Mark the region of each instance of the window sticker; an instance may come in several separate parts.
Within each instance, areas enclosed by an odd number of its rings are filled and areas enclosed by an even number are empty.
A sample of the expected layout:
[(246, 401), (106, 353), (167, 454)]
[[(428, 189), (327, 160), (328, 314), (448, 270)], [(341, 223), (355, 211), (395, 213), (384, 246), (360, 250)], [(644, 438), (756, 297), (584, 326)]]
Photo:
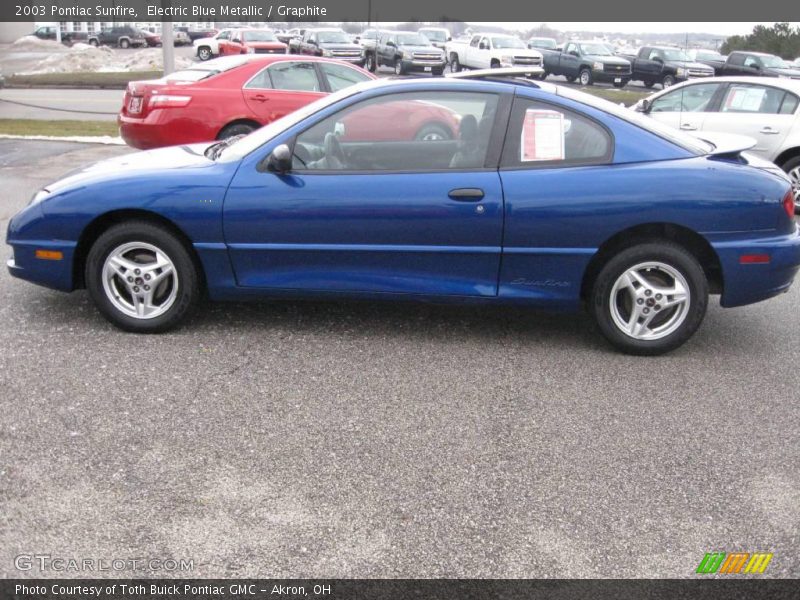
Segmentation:
[(521, 162), (564, 160), (564, 138), (565, 134), (563, 113), (553, 110), (527, 109), (525, 115), (522, 131), (521, 146)]
[(746, 87), (744, 88), (734, 88), (730, 91), (726, 100), (725, 107), (726, 111), (746, 111), (755, 112), (759, 111), (767, 89), (755, 87)]

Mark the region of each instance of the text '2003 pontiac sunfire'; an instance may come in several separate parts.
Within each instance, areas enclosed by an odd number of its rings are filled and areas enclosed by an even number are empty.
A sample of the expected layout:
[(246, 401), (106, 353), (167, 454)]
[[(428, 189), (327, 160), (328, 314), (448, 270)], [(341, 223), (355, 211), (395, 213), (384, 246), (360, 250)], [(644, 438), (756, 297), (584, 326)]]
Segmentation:
[(204, 292), (213, 300), (271, 296), (319, 296), (508, 303), (559, 309), (589, 309), (603, 335), (617, 348), (635, 354), (659, 354), (676, 348), (693, 335), (704, 317), (709, 294), (718, 294), (723, 307), (759, 302), (788, 290), (800, 265), (800, 243), (790, 182), (776, 166), (746, 154), (747, 138), (697, 139), (580, 92), (513, 76), (514, 70), (432, 80), (386, 80), (358, 84), (309, 105), (243, 138), (142, 152), (100, 162), (43, 188), (10, 222), (7, 239), (14, 251), (8, 267), (14, 276), (67, 292), (85, 286), (102, 314), (119, 327), (134, 332), (161, 332), (178, 324)]

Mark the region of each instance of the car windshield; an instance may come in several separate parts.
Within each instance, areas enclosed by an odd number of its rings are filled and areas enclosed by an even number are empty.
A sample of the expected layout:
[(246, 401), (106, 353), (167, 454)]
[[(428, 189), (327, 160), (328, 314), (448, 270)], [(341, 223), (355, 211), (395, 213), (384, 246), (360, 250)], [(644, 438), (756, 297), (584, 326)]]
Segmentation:
[(420, 33), (424, 35), (428, 40), (436, 42), (445, 42), (447, 37), (446, 33), (444, 31), (434, 30), (420, 30), (419, 34)]
[(243, 37), (245, 41), (256, 42), (270, 42), (277, 41), (277, 39), (272, 31), (248, 31), (243, 33)]
[(590, 55), (607, 56), (613, 56), (613, 54), (608, 47), (603, 44), (597, 43), (590, 43), (586, 44), (580, 44), (584, 54)]
[(277, 135), (330, 105), (340, 101), (352, 95), (359, 93), (376, 82), (372, 81), (361, 83), (347, 87), (337, 92), (321, 98), (282, 117), (244, 137), (225, 149), (218, 157), (218, 162), (227, 162), (239, 160), (260, 147)]
[(786, 68), (786, 64), (783, 60), (776, 56), (768, 55), (766, 56), (762, 56), (761, 59), (764, 66), (770, 68)]
[(677, 49), (664, 49), (663, 53), (665, 60), (670, 61), (689, 61), (690, 59), (683, 50)]
[(554, 49), (557, 45), (555, 40), (551, 39), (534, 39), (536, 38), (530, 40), (530, 44), (534, 46), (539, 48), (550, 49)]
[(171, 82), (192, 82), (199, 81), (238, 67), (248, 62), (249, 58), (245, 55), (224, 57), (208, 61), (202, 64), (195, 65), (191, 68), (175, 72), (166, 76), (165, 79)]
[(510, 48), (526, 48), (526, 46), (523, 42), (516, 38), (512, 37), (492, 37), (492, 45), (495, 49)]
[(708, 60), (719, 60), (723, 57), (720, 53), (712, 51), (699, 51), (695, 53), (697, 59)]
[(320, 43), (350, 43), (351, 41), (349, 37), (343, 32), (331, 31), (327, 31), (323, 32), (319, 32), (317, 35), (318, 41)]
[(426, 36), (416, 33), (411, 34), (401, 34), (397, 36), (398, 43), (401, 45), (407, 45), (426, 46), (430, 44)]
[(669, 141), (697, 155), (705, 155), (712, 151), (714, 146), (693, 136), (629, 109), (620, 106), (607, 100), (581, 92), (575, 89), (560, 85), (557, 89), (558, 95), (596, 108), (635, 125)]

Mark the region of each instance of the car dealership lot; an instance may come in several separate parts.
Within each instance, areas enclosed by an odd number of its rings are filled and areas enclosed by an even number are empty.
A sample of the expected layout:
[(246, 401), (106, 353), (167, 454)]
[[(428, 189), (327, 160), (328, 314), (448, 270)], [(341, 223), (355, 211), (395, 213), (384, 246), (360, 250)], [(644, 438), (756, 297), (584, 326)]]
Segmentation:
[[(0, 575), (41, 575), (15, 571), (12, 558), (24, 552), (66, 556), (195, 558), (195, 576), (438, 577), (690, 577), (706, 551), (769, 551), (775, 554), (766, 575), (789, 577), (800, 573), (796, 550), (800, 527), (800, 411), (794, 367), (800, 346), (796, 322), (799, 289), (763, 304), (723, 311), (713, 298), (705, 324), (689, 343), (668, 356), (647, 360), (610, 351), (586, 316), (545, 314), (505, 308), (306, 302), (206, 304), (182, 330), (157, 336), (123, 334), (102, 320), (83, 291), (66, 296), (14, 280), (3, 269), (0, 288)], [(82, 163), (131, 150), (87, 145), (0, 140), (1, 227), (38, 188)]]

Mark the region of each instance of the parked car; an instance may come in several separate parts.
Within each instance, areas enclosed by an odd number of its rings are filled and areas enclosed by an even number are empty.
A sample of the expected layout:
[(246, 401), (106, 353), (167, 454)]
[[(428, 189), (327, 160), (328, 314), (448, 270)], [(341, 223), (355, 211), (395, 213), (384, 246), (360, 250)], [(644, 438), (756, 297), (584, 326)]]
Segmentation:
[(192, 41), (187, 31), (177, 29), (173, 31), (173, 44), (176, 46), (185, 46), (192, 45)]
[(130, 82), (127, 87), (118, 119), (121, 137), (131, 146), (142, 149), (223, 139), (249, 132), (286, 115), (329, 93), (375, 77), (358, 67), (323, 59), (282, 55), (255, 55), (250, 54), (224, 57), (200, 63), (162, 79)]
[(702, 133), (709, 131), (745, 135), (755, 140), (755, 146), (748, 151), (777, 165), (791, 177), (796, 203), (800, 206), (800, 90), (800, 81), (790, 79), (747, 77), (722, 77), (711, 80), (687, 82), (654, 94), (636, 104), (634, 108), (654, 119), (685, 131)]
[(727, 57), (716, 51), (705, 49), (692, 49), (687, 52), (687, 55), (692, 61), (707, 65), (714, 69), (715, 74), (720, 74), (719, 72), (725, 63)]
[(479, 33), (474, 35), (468, 40), (453, 40), (446, 45), (446, 53), (453, 72), (458, 72), (463, 67), (478, 69), (517, 66), (542, 66), (543, 62), (542, 54), (537, 50), (529, 49), (527, 45), (514, 36), (489, 33)]
[(302, 38), (305, 33), (306, 29), (304, 28), (293, 28), (282, 33), (276, 34), (276, 37), (282, 42), (288, 45), (291, 40), (297, 38)]
[(782, 77), (796, 79), (800, 79), (800, 70), (792, 68), (784, 61), (780, 57), (766, 53), (745, 51), (735, 51), (730, 53), (724, 65), (719, 69), (718, 74), (723, 75)]
[(196, 56), (202, 61), (206, 61), (211, 59), (220, 55), (220, 50), (219, 46), (220, 42), (229, 42), (235, 29), (226, 28), (219, 31), (210, 37), (196, 39), (193, 43)]
[(582, 86), (588, 86), (596, 82), (612, 83), (614, 87), (622, 88), (629, 82), (632, 75), (631, 63), (627, 59), (615, 56), (606, 45), (596, 42), (571, 41), (566, 44), (563, 50), (557, 50), (539, 49), (543, 55), (545, 72), (543, 78), (551, 74), (565, 76), (568, 81), (572, 82), (577, 79)]
[(124, 49), (133, 46), (138, 46), (143, 47), (147, 45), (147, 41), (142, 31), (136, 28), (129, 26), (120, 26), (102, 30), (100, 33), (95, 33), (89, 34), (87, 39), (88, 43), (95, 46), (104, 45), (113, 45)]
[[(75, 31), (70, 32), (64, 31), (61, 35), (61, 42), (68, 45), (78, 42), (85, 42), (88, 40), (88, 36), (87, 32)], [(55, 41), (57, 38), (57, 30), (55, 26), (40, 26), (31, 35), (44, 40), (51, 40)]]
[(682, 49), (666, 46), (642, 46), (636, 56), (625, 55), (632, 63), (632, 79), (642, 81), (646, 87), (651, 87), (657, 83), (661, 84), (663, 89), (669, 87), (679, 82), (695, 78), (712, 77), (715, 73), (714, 69), (704, 64), (692, 61)]
[(149, 47), (158, 47), (162, 44), (160, 35), (146, 30), (140, 30), (146, 41), (146, 45)]
[(189, 37), (192, 43), (199, 39), (214, 37), (219, 31), (215, 28), (201, 29), (197, 28), (187, 27), (185, 30)]
[(243, 54), (285, 54), (287, 50), (287, 46), (278, 40), (273, 32), (265, 29), (233, 29), (229, 39), (217, 39), (217, 43), (220, 56)]
[(377, 29), (367, 29), (358, 36), (356, 43), (360, 44), (366, 53), (370, 50), (374, 50), (381, 33), (381, 30)]
[[(84, 286), (101, 313), (117, 327), (139, 333), (163, 331), (180, 324), (204, 293), (214, 300), (277, 296), (324, 296), (504, 304), (576, 310), (585, 305), (604, 336), (617, 348), (633, 354), (661, 354), (684, 344), (701, 325), (710, 294), (719, 294), (722, 307), (747, 305), (787, 292), (800, 266), (800, 240), (788, 180), (775, 166), (741, 151), (751, 142), (745, 138), (717, 137), (710, 144), (580, 91), (517, 79), (499, 82), (500, 71), (469, 73), (471, 78), (414, 79), (361, 83), (307, 106), (246, 137), (209, 144), (185, 145), (108, 159), (72, 173), (37, 192), (30, 204), (9, 221), (7, 240), (14, 252), (7, 265), (13, 276), (67, 292)], [(386, 107), (400, 104), (412, 113), (420, 104), (459, 116), (456, 139), (407, 141)], [(362, 142), (353, 130), (370, 131), (369, 139)]]
[(449, 30), (445, 28), (435, 27), (423, 27), (418, 30), (418, 32), (426, 37), (432, 45), (445, 52), (447, 42), (451, 41), (452, 38)]
[(527, 41), (528, 48), (541, 49), (555, 50), (557, 47), (557, 42), (554, 38), (544, 37), (532, 37)]
[(354, 43), (342, 29), (328, 28), (314, 28), (306, 30), (302, 38), (292, 39), (289, 44), (289, 53), (334, 58), (364, 67), (365, 61), (364, 52), (360, 44)]
[(388, 66), (394, 69), (396, 75), (403, 75), (410, 72), (426, 72), (435, 75), (442, 75), (446, 64), (444, 51), (432, 45), (428, 39), (421, 33), (397, 31), (387, 31), (382, 33), (375, 50), (371, 50), (366, 53), (366, 66), (369, 71), (374, 72), (381, 66)]

